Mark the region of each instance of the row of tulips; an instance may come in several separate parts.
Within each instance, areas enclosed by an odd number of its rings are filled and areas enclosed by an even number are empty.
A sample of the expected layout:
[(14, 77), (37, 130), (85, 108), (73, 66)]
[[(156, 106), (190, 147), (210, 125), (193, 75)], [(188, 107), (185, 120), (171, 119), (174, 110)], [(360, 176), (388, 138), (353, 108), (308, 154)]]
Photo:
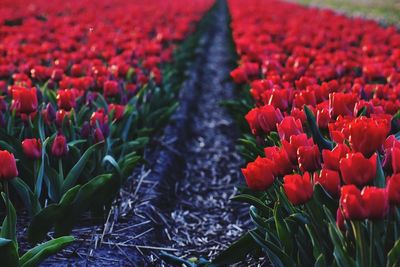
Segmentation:
[[(251, 203), (250, 214), (256, 228), (245, 235), (218, 258), (216, 262), (224, 262), (222, 256), (230, 255), (236, 260), (257, 248), (264, 250), (273, 266), (398, 266), (400, 258), (400, 111), (400, 35), (395, 27), (382, 27), (377, 22), (356, 18), (349, 18), (329, 10), (321, 10), (279, 1), (229, 0), (233, 38), (239, 58), (239, 66), (231, 72), (232, 79), (244, 88), (247, 95), (240, 102), (230, 104), (237, 111), (241, 111), (247, 123), (247, 134), (240, 140), (243, 154), (249, 162), (242, 170), (247, 186), (233, 199)], [(238, 247), (242, 247), (242, 252), (238, 254)]]
[[(2, 186), (4, 219), (0, 233), (0, 258), (3, 266), (35, 266), (46, 257), (58, 251), (74, 240), (69, 235), (76, 221), (86, 212), (90, 211), (93, 217), (102, 218), (116, 196), (121, 186), (141, 160), (143, 149), (150, 139), (165, 123), (177, 106), (176, 97), (183, 78), (183, 69), (192, 54), (198, 38), (194, 35), (182, 43), (185, 38), (195, 30), (199, 21), (211, 5), (212, 1), (167, 1), (153, 0), (144, 2), (120, 0), (78, 1), (4, 0), (0, 8), (0, 176)], [(16, 233), (16, 211), (14, 206), (20, 209), (26, 208), (30, 217), (27, 236), (30, 243), (37, 244), (47, 239), (49, 231), (53, 230), (56, 238), (37, 246), (20, 257)]]

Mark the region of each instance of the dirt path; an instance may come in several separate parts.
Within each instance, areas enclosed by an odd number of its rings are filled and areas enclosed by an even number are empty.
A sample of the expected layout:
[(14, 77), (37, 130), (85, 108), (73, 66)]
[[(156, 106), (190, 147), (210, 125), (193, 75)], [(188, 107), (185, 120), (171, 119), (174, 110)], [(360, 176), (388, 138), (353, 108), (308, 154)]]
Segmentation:
[(230, 244), (251, 227), (248, 217), (248, 208), (228, 200), (236, 193), (234, 187), (241, 182), (240, 167), (243, 162), (235, 149), (238, 133), (230, 116), (220, 105), (221, 101), (234, 98), (234, 89), (229, 77), (233, 59), (229, 47), (228, 12), (222, 0), (218, 4), (208, 19), (208, 29), (200, 39), (196, 57), (188, 73), (188, 77), (182, 88), (180, 99), (180, 107), (157, 144), (158, 148), (147, 156), (148, 162), (153, 163), (151, 168), (138, 170), (121, 192), (121, 198), (113, 207), (104, 226), (86, 226), (84, 223), (72, 233), (79, 239), (75, 245), (64, 252), (48, 260), (43, 266), (168, 266), (157, 257), (161, 250), (186, 258), (196, 256), (210, 258)]

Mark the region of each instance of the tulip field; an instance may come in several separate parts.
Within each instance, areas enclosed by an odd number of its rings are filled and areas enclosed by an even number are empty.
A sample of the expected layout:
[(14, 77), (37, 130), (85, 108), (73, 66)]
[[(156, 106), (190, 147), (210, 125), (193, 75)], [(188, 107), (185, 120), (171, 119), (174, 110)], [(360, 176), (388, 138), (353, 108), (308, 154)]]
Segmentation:
[(247, 266), (322, 266), (351, 267), (400, 266), (400, 37), (395, 14), (387, 24), (373, 19), (339, 13), (332, 9), (279, 0), (170, 0), (79, 0), (1, 0), (0, 9), (0, 266), (10, 267), (49, 266), (184, 266), (188, 267)]

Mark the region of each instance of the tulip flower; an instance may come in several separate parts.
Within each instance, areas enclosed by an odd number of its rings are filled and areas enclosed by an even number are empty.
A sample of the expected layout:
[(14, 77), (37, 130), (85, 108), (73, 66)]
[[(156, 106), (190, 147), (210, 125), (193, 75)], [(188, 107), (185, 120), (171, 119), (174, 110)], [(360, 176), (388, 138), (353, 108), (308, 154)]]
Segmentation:
[(391, 161), (393, 173), (400, 173), (400, 148), (395, 147), (390, 150), (391, 154)]
[(364, 202), (362, 198), (360, 190), (354, 185), (346, 185), (341, 188), (341, 192), (340, 205), (342, 209), (343, 213), (345, 219), (352, 220), (362, 220), (367, 217), (367, 213)]
[(90, 120), (90, 124), (92, 127), (96, 126), (97, 122), (98, 122), (100, 126), (102, 126), (108, 122), (108, 117), (105, 113), (104, 109), (100, 109), (97, 111), (93, 112), (91, 117)]
[(346, 230), (344, 216), (343, 218), (343, 213), (341, 209), (339, 208), (337, 209), (336, 218), (336, 224), (338, 228), (342, 231), (345, 231)]
[(314, 182), (317, 183), (321, 184), (321, 185), (331, 196), (335, 197), (339, 196), (340, 190), (340, 186), (341, 182), (339, 173), (336, 171), (323, 168), (319, 174), (319, 176), (316, 172), (314, 175)]
[(264, 133), (268, 134), (272, 131), (275, 131), (277, 123), (281, 122), (283, 118), (283, 117), (279, 109), (275, 109), (272, 105), (266, 105), (257, 109), (257, 120), (258, 124), (263, 131)]
[(289, 141), (291, 136), (296, 135), (302, 134), (303, 130), (301, 121), (291, 116), (286, 116), (278, 125), (277, 127), (280, 138), (283, 140)]
[(317, 145), (312, 145), (314, 146), (300, 146), (297, 151), (297, 158), (299, 165), (300, 170), (303, 172), (313, 172), (321, 168), (321, 161), (320, 157), (321, 157), (319, 149)]
[(16, 110), (17, 113), (26, 114), (24, 115), (29, 115), (34, 112), (37, 111), (38, 105), (38, 101), (37, 97), (36, 90), (35, 88), (30, 89), (22, 87), (14, 86), (11, 90), (13, 98), (12, 104), (11, 108)]
[(346, 154), (350, 152), (350, 148), (347, 145), (343, 144), (337, 144), (335, 148), (331, 151), (327, 149), (322, 150), (322, 152), (323, 164), (324, 168), (333, 170), (338, 171), (340, 170), (339, 165), (340, 160), (346, 156)]
[(97, 143), (104, 141), (104, 136), (101, 130), (102, 129), (96, 128), (94, 132), (94, 142)]
[(364, 185), (372, 181), (376, 177), (377, 156), (375, 153), (371, 158), (366, 158), (359, 152), (355, 153), (347, 153), (346, 158), (342, 158), (339, 163), (340, 167), (340, 171), (342, 175), (343, 180), (345, 184), (352, 184), (360, 186)]
[(281, 140), (283, 149), (285, 150), (289, 158), (293, 164), (297, 165), (297, 151), (299, 147), (304, 146), (313, 146), (314, 144), (312, 138), (308, 138), (306, 134), (301, 134), (297, 135), (292, 135), (290, 138), (290, 142), (289, 142), (285, 140)]
[(22, 146), (24, 154), (27, 158), (32, 159), (40, 159), (42, 154), (42, 145), (40, 139), (33, 138), (31, 139), (26, 139), (23, 141), (22, 142)]
[(387, 184), (387, 189), (389, 197), (390, 204), (398, 206), (400, 206), (400, 174), (395, 174), (388, 179)]
[(76, 106), (76, 97), (75, 93), (71, 90), (66, 89), (64, 90), (58, 90), (57, 95), (57, 104), (60, 109), (65, 109), (63, 110), (69, 111)]
[(281, 176), (292, 173), (294, 167), (288, 156), (286, 152), (283, 148), (279, 148), (275, 146), (273, 147), (268, 147), (264, 149), (265, 155), (265, 157), (272, 160), (275, 164), (275, 171), (276, 175)]
[(52, 145), (51, 150), (53, 156), (60, 158), (64, 156), (68, 153), (68, 148), (65, 135), (59, 134), (55, 137), (55, 138)]
[(283, 186), (285, 193), (289, 200), (293, 205), (299, 205), (304, 204), (310, 200), (312, 196), (313, 192), (313, 188), (310, 177), (310, 175), (307, 171), (303, 176), (299, 174), (288, 175), (284, 176), (284, 181)]
[(114, 81), (106, 81), (104, 84), (103, 88), (103, 92), (105, 97), (113, 97), (117, 95), (118, 95), (119, 91), (118, 84), (118, 82)]
[(251, 190), (258, 191), (262, 191), (268, 189), (272, 185), (275, 180), (274, 174), (275, 170), (274, 171), (275, 166), (273, 161), (265, 158), (258, 157), (255, 161), (247, 164), (246, 168), (242, 168), (242, 172), (245, 177), (247, 185)]
[(112, 113), (113, 111), (113, 119), (117, 120), (115, 121), (120, 121), (122, 118), (124, 114), (125, 108), (125, 106), (121, 105), (113, 104), (109, 104), (108, 107), (109, 113)]
[(14, 178), (18, 176), (18, 172), (16, 164), (16, 161), (13, 154), (9, 152), (4, 150), (0, 150), (0, 180), (6, 181)]
[(388, 214), (389, 208), (389, 200), (387, 191), (385, 188), (369, 187), (368, 186), (363, 188), (361, 195), (365, 205), (365, 209), (367, 214), (367, 219), (382, 219)]
[(379, 149), (385, 141), (390, 129), (388, 127), (386, 120), (382, 119), (377, 119), (362, 117), (360, 117), (351, 122), (349, 126), (350, 134), (349, 139), (352, 150), (356, 152), (361, 152), (365, 157), (369, 157)]
[(329, 108), (330, 114), (332, 118), (335, 118), (340, 115), (345, 116), (351, 116), (353, 113), (354, 108), (355, 104), (357, 101), (357, 95), (350, 93), (333, 93), (329, 95)]

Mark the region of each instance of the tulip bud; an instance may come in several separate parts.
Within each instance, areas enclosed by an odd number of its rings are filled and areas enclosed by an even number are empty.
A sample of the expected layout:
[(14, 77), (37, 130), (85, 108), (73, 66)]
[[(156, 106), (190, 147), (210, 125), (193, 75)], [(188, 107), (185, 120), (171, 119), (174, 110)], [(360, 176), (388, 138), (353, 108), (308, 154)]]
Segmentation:
[(118, 95), (119, 91), (118, 84), (118, 82), (114, 81), (106, 81), (104, 84), (103, 90), (105, 98), (106, 97), (112, 97)]
[(314, 146), (300, 146), (297, 151), (297, 158), (299, 165), (300, 170), (303, 172), (313, 172), (319, 169), (320, 169), (321, 165), (320, 154), (319, 149), (317, 145), (312, 145)]
[(294, 205), (299, 205), (304, 204), (310, 200), (313, 194), (313, 187), (311, 183), (310, 174), (307, 172), (302, 176), (298, 174), (288, 175), (284, 176), (284, 182), (283, 187), (286, 195), (290, 202)]
[(40, 159), (42, 154), (42, 147), (40, 139), (33, 138), (31, 139), (26, 139), (22, 142), (22, 146), (24, 154), (27, 158), (32, 159)]
[(342, 231), (345, 231), (346, 230), (344, 216), (343, 218), (343, 214), (340, 208), (337, 209), (336, 220), (336, 224), (338, 228)]
[(320, 173), (319, 176), (316, 172), (314, 175), (314, 182), (317, 183), (321, 184), (321, 185), (331, 196), (335, 197), (339, 196), (340, 190), (340, 184), (341, 182), (339, 173), (336, 171), (323, 168)]
[(0, 150), (0, 180), (9, 180), (14, 178), (18, 176), (18, 171), (16, 165), (16, 161), (13, 154), (9, 152), (4, 150)]
[(94, 134), (94, 142), (97, 143), (104, 141), (104, 136), (101, 130), (102, 129), (96, 128)]
[(389, 202), (388, 195), (386, 189), (382, 188), (372, 187), (364, 187), (364, 188), (361, 193), (365, 206), (367, 214), (367, 218), (372, 219), (382, 219), (388, 214), (389, 208)]
[(302, 124), (300, 120), (295, 120), (295, 118), (291, 116), (286, 116), (279, 124), (277, 127), (280, 138), (283, 140), (289, 141), (291, 136), (296, 135), (302, 134), (303, 132)]
[(335, 148), (331, 151), (327, 149), (322, 150), (322, 152), (323, 164), (324, 168), (333, 170), (338, 171), (340, 170), (339, 165), (340, 160), (346, 156), (346, 154), (350, 152), (350, 148), (347, 145), (343, 144), (337, 144)]
[(59, 158), (65, 156), (68, 152), (68, 148), (65, 136), (61, 134), (58, 134), (55, 138), (52, 145), (51, 151), (54, 156)]
[(361, 220), (365, 219), (367, 215), (367, 211), (365, 209), (364, 201), (363, 201), (360, 190), (354, 185), (346, 185), (341, 188), (341, 192), (340, 205), (341, 205), (344, 217), (349, 220)]

